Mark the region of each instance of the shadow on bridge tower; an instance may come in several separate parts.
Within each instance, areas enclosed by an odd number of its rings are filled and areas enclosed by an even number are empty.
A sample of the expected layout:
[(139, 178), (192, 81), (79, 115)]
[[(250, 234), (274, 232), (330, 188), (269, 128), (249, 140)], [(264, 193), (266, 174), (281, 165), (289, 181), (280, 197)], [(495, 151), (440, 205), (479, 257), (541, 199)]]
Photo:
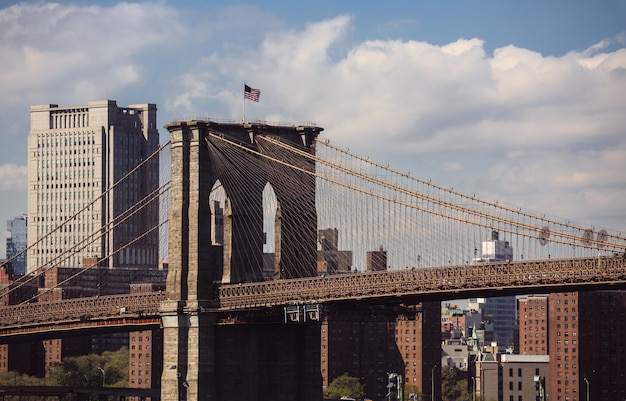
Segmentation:
[[(314, 126), (300, 126), (230, 123), (194, 120), (170, 123), (164, 127), (170, 132), (172, 153), (171, 206), (169, 221), (169, 268), (167, 282), (167, 299), (161, 306), (164, 335), (164, 365), (161, 383), (163, 401), (244, 399), (249, 400), (317, 400), (321, 398), (321, 379), (319, 369), (319, 325), (287, 326), (248, 311), (246, 324), (222, 324), (226, 320), (219, 312), (219, 301), (216, 297), (216, 285), (220, 283), (240, 283), (265, 279), (293, 278), (316, 275), (317, 219), (315, 204), (315, 162), (309, 156), (315, 154), (315, 141), (322, 129)], [(264, 274), (263, 246), (265, 242), (263, 192), (269, 184), (275, 193), (276, 210), (273, 226), (274, 252), (269, 274)], [(221, 184), (225, 193), (221, 242), (215, 242), (218, 226), (209, 200), (212, 191)], [(296, 148), (286, 149), (284, 143)]]

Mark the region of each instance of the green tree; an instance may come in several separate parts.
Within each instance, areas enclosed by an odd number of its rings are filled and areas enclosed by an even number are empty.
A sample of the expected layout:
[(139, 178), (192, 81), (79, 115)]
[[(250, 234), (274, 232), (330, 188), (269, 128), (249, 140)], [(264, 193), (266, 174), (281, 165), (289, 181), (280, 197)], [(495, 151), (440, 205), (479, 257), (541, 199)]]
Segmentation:
[(25, 374), (21, 374), (16, 371), (4, 371), (0, 373), (0, 386), (42, 386), (46, 384), (44, 379), (42, 378), (31, 376)]
[(471, 400), (472, 398), (470, 391), (468, 389), (467, 373), (456, 369), (451, 369), (447, 367), (442, 367), (442, 399), (445, 401), (450, 401)]
[(63, 386), (78, 386), (97, 387), (102, 386), (103, 382), (108, 387), (128, 387), (128, 348), (123, 348), (114, 352), (105, 352), (101, 355), (93, 354), (74, 357), (66, 357), (63, 361), (52, 368), (48, 373), (46, 379), (49, 384)]
[(362, 398), (365, 394), (364, 389), (364, 385), (356, 378), (349, 376), (347, 372), (342, 375), (334, 379), (329, 385), (327, 391), (327, 396), (330, 398), (336, 398), (338, 399), (344, 396), (347, 396), (356, 399)]
[(102, 354), (105, 362), (103, 367), (105, 371), (107, 379), (107, 385), (113, 387), (128, 387), (129, 369), (129, 352), (127, 348), (123, 348), (114, 352), (107, 351)]

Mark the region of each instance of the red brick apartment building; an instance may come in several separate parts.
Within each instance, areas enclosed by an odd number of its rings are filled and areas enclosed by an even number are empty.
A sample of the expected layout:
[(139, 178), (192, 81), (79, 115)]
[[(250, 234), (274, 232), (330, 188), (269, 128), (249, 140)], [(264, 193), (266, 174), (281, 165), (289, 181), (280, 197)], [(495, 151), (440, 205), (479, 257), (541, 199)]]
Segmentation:
[[(162, 369), (163, 357), (162, 342), (163, 344), (162, 331), (158, 329), (148, 330), (133, 332), (129, 333), (129, 388), (160, 388), (160, 378)], [(149, 292), (156, 291), (164, 288), (150, 283), (134, 283), (130, 285), (130, 293), (145, 292)], [(130, 397), (130, 401), (140, 401), (138, 397)]]
[(518, 299), (519, 344), (519, 354), (524, 355), (549, 355), (548, 320), (548, 295), (538, 295), (536, 296), (529, 296), (525, 298)]
[(609, 401), (626, 399), (626, 291), (588, 291), (555, 293), (544, 296), (533, 296), (518, 300), (518, 304), (520, 353), (532, 355), (549, 355), (550, 362), (547, 395), (550, 401)]
[(389, 308), (369, 309), (357, 311), (335, 312), (327, 314), (322, 324), (321, 341), (321, 370), (324, 390), (337, 377), (345, 373), (357, 378), (365, 385), (366, 396), (375, 400), (384, 399), (387, 393), (388, 373), (396, 373), (402, 375), (405, 386), (410, 386), (418, 392), (431, 395), (434, 380), (436, 398), (440, 393), (440, 374), (441, 346), (440, 319), (441, 311), (439, 302), (431, 302), (407, 308), (403, 310), (389, 310)]

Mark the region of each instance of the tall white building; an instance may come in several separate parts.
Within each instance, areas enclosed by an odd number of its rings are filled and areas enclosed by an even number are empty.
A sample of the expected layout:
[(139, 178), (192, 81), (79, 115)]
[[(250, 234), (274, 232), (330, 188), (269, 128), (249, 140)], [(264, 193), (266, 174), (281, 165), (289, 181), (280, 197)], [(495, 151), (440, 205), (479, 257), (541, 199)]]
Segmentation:
[(149, 235), (141, 237), (148, 229), (158, 224), (158, 201), (136, 213), (133, 207), (159, 186), (159, 158), (153, 158), (122, 181), (120, 180), (150, 156), (159, 147), (159, 135), (156, 124), (156, 104), (142, 104), (120, 107), (112, 100), (89, 102), (86, 106), (62, 107), (52, 104), (30, 106), (31, 126), (28, 139), (28, 244), (33, 246), (29, 249), (27, 267), (28, 273), (42, 266), (80, 267), (97, 261), (101, 266), (116, 267), (158, 267), (158, 229)]

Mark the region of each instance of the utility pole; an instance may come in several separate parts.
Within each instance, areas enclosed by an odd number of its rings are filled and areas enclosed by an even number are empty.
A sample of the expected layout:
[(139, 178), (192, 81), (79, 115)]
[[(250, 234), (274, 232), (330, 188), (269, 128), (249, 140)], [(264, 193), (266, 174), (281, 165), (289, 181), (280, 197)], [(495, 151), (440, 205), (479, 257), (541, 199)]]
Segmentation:
[(431, 401), (435, 401), (435, 381), (434, 372), (435, 370), (438, 366), (435, 364), (431, 370)]

